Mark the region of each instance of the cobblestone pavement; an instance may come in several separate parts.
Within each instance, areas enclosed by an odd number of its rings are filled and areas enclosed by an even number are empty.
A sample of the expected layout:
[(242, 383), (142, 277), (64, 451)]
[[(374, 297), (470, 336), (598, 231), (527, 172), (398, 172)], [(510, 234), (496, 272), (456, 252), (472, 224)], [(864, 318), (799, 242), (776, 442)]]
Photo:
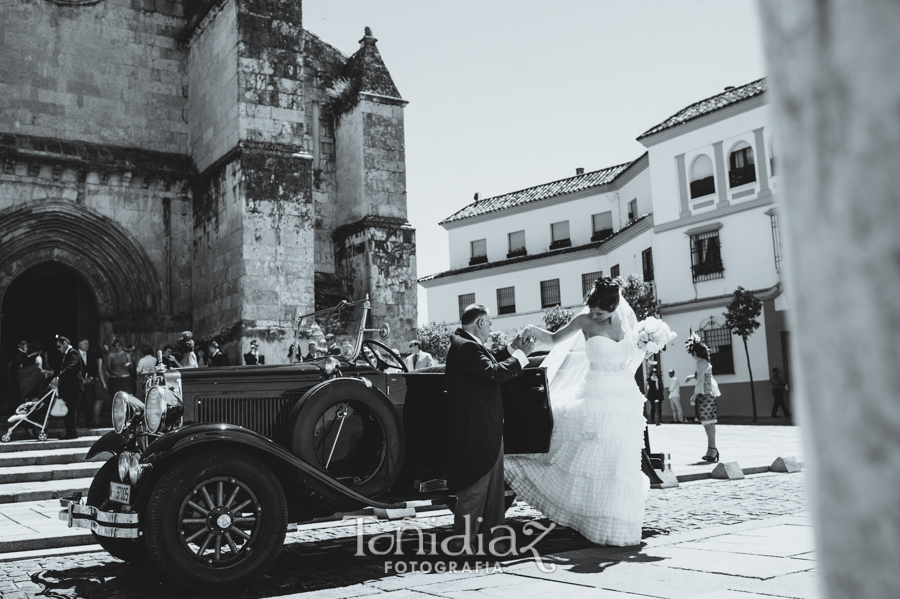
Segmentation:
[[(768, 474), (752, 476), (740, 481), (702, 481), (686, 484), (676, 489), (651, 490), (646, 504), (644, 536), (733, 524), (799, 512), (806, 509), (804, 486), (805, 475)], [(107, 554), (95, 553), (38, 558), (0, 563), (0, 596), (4, 599), (24, 599), (33, 597), (103, 599), (131, 598), (138, 599), (160, 599), (185, 596), (163, 585), (150, 568), (140, 568), (120, 562)], [(329, 596), (341, 597), (341, 587), (394, 577), (393, 573), (385, 573), (384, 557), (354, 557), (357, 548), (356, 527), (352, 522), (290, 533), (285, 548), (268, 574), (246, 591), (225, 597), (252, 599), (331, 589)], [(542, 556), (593, 546), (571, 529), (556, 528), (541, 540), (537, 547)], [(430, 516), (417, 520), (417, 526), (435, 532), (439, 542), (450, 534), (451, 515)], [(520, 534), (525, 523), (540, 517), (540, 513), (521, 503), (508, 512), (508, 522)], [(397, 530), (397, 521), (364, 524), (364, 537), (367, 543), (374, 535)], [(409, 532), (403, 545), (407, 555), (412, 555), (417, 547), (411, 546), (415, 535)]]

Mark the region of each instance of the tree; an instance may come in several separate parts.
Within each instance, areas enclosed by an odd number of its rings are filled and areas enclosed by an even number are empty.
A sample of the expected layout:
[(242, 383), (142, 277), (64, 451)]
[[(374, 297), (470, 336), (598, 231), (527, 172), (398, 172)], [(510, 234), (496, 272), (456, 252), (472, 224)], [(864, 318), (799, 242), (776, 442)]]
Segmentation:
[(543, 320), (546, 330), (552, 333), (557, 331), (570, 321), (571, 321), (574, 315), (572, 311), (557, 305), (544, 311)]
[(417, 331), (417, 337), (421, 350), (430, 353), (435, 360), (441, 363), (445, 363), (450, 344), (449, 336), (452, 331), (450, 327), (447, 323), (439, 323), (431, 322), (419, 327)]
[(508, 343), (508, 335), (502, 331), (492, 331), (488, 340), (487, 346), (492, 352), (496, 352), (503, 348), (505, 348)]
[(735, 291), (731, 301), (725, 310), (725, 326), (729, 328), (732, 333), (742, 338), (750, 377), (753, 418), (753, 422), (757, 422), (757, 410), (754, 384), (747, 343), (747, 338), (753, 334), (760, 325), (758, 319), (762, 310), (762, 302), (749, 291), (739, 286)]
[(651, 283), (644, 282), (643, 277), (635, 274), (630, 274), (625, 277), (618, 277), (622, 288), (622, 295), (634, 311), (638, 321), (642, 321), (649, 316), (658, 316), (657, 306), (653, 291), (653, 287)]

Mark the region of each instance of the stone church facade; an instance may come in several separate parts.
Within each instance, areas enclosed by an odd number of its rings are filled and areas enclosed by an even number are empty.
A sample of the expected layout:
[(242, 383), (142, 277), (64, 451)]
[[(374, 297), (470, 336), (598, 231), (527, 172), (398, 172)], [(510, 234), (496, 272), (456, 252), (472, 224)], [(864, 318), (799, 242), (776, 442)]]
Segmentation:
[(22, 275), (52, 265), (75, 272), (97, 305), (90, 337), (104, 341), (117, 334), (130, 343), (160, 347), (190, 328), (199, 339), (218, 339), (235, 364), (252, 338), (259, 338), (271, 364), (285, 361), (296, 315), (369, 294), (373, 301), (372, 323), (389, 322), (394, 345), (402, 346), (416, 334), (415, 234), (407, 220), (403, 101), (367, 28), (356, 53), (348, 57), (303, 28), (301, 0), (0, 0), (0, 299), (5, 303), (0, 333), (5, 350), (15, 345), (17, 308), (28, 300), (7, 300)]

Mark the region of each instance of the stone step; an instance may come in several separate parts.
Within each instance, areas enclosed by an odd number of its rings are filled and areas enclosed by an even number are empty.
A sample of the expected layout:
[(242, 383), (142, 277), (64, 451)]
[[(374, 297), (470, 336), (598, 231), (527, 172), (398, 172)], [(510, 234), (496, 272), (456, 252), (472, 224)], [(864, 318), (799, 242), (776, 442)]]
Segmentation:
[(34, 482), (23, 482), (0, 484), (0, 504), (17, 503), (53, 499), (73, 495), (79, 492), (86, 496), (93, 478), (91, 477), (63, 480), (53, 480)]
[[(87, 448), (78, 448), (60, 447), (48, 449), (36, 450), (31, 449), (0, 454), (0, 469), (10, 467), (78, 463), (84, 462), (87, 452)], [(92, 461), (104, 462), (109, 458), (108, 454), (92, 457)]]
[(32, 451), (63, 448), (82, 448), (86, 451), (101, 437), (97, 435), (85, 435), (76, 439), (68, 440), (50, 439), (42, 442), (31, 439), (30, 437), (26, 440), (15, 440), (5, 443), (0, 443), (0, 455), (24, 451)]
[(91, 461), (78, 463), (17, 466), (0, 468), (0, 485), (9, 483), (34, 482), (55, 480), (59, 481), (92, 476), (103, 466), (102, 462)]

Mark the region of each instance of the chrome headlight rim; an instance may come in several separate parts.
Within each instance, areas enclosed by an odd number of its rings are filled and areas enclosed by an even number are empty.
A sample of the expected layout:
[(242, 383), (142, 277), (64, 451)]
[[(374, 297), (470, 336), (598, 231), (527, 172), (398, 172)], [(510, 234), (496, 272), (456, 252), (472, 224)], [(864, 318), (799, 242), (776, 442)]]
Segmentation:
[(111, 418), (114, 431), (118, 434), (122, 434), (128, 419), (128, 404), (126, 394), (122, 391), (118, 391), (114, 396), (111, 403)]
[(165, 420), (167, 406), (166, 397), (166, 390), (164, 387), (154, 386), (147, 392), (144, 415), (144, 424), (148, 431), (153, 434), (157, 434), (161, 429)]

